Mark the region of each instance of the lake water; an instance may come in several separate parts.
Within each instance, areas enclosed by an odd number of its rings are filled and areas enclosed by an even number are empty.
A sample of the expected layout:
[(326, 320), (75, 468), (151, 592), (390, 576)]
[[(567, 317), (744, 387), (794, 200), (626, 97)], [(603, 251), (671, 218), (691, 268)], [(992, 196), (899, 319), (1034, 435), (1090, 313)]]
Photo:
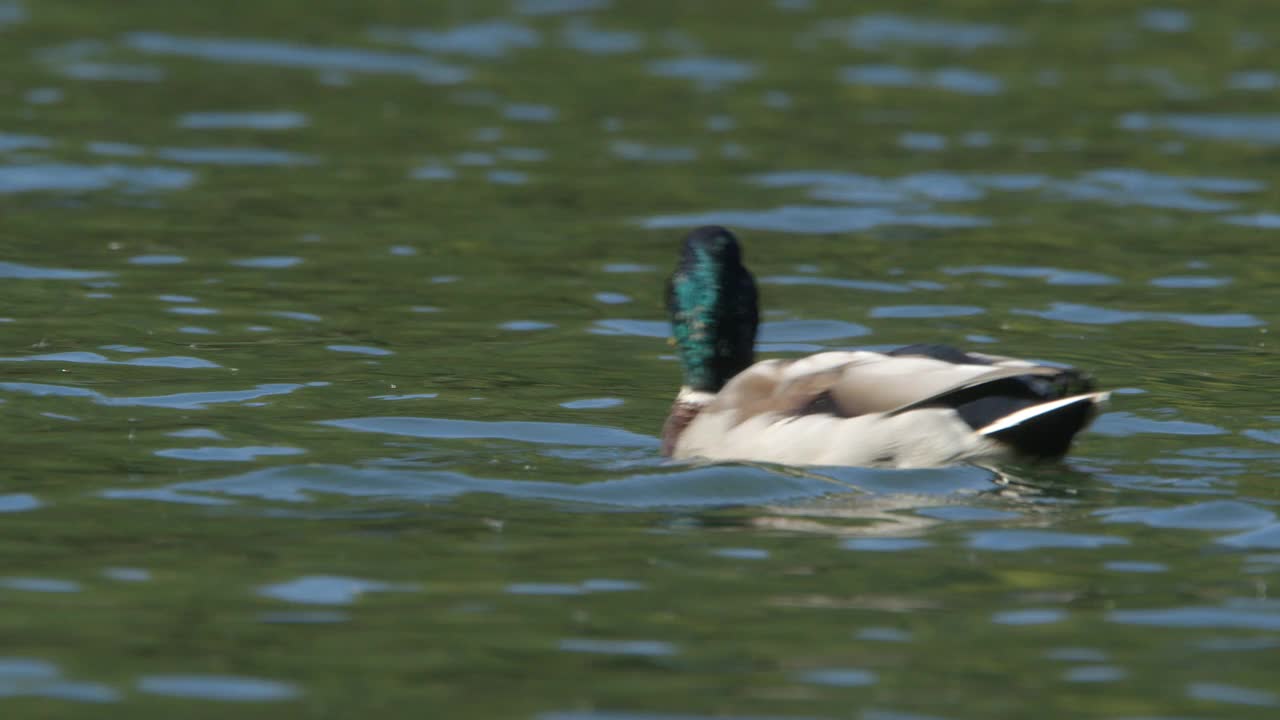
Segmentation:
[[(1276, 403), (1277, 233), (1280, 228), (1280, 13), (1265, 3), (957, 2), (946, 3), (539, 0), (345, 4), (278, 0), (203, 3), (0, 0), (0, 431), (0, 712), (5, 717), (464, 717), (544, 720), (1137, 718), (1273, 718), (1280, 709), (1280, 404)], [(666, 342), (660, 289), (685, 229), (706, 222), (733, 226), (762, 285), (766, 355), (931, 341), (1082, 366), (1118, 395), (1062, 466), (912, 471), (674, 464), (660, 458), (656, 436), (680, 378)]]

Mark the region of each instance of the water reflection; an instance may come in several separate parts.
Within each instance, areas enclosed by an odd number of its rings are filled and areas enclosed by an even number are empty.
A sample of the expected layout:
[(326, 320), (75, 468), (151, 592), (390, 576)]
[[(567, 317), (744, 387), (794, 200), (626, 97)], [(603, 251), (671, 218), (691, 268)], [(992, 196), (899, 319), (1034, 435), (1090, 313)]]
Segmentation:
[(1127, 130), (1138, 131), (1147, 131), (1155, 129), (1167, 129), (1189, 136), (1228, 141), (1243, 141), (1266, 145), (1280, 144), (1280, 115), (1256, 114), (1171, 114), (1157, 115), (1142, 113), (1128, 113), (1119, 118), (1119, 126)]
[(431, 84), (458, 84), (469, 78), (469, 70), (420, 55), (399, 54), (349, 48), (323, 47), (276, 41), (226, 38), (199, 38), (156, 32), (132, 32), (121, 38), (129, 49), (148, 54), (180, 56), (221, 63), (250, 64), (328, 71), (380, 74), (405, 74)]
[(191, 186), (196, 178), (195, 173), (187, 170), (161, 166), (89, 165), (54, 163), (0, 165), (0, 194), (48, 191), (81, 191), (117, 189), (133, 193), (180, 190)]
[(217, 701), (250, 702), (279, 701), (293, 699), (301, 695), (301, 689), (289, 683), (249, 677), (210, 675), (152, 675), (139, 679), (136, 687), (139, 692), (150, 694)]
[(445, 30), (404, 30), (399, 28), (381, 27), (372, 29), (369, 35), (379, 40), (411, 45), (424, 51), (450, 53), (486, 58), (502, 57), (511, 51), (538, 47), (542, 43), (540, 32), (504, 19), (458, 26)]
[(825, 21), (820, 24), (818, 32), (823, 37), (839, 38), (851, 46), (861, 49), (875, 51), (890, 49), (896, 46), (916, 46), (935, 47), (968, 52), (985, 47), (1012, 44), (1018, 40), (1018, 33), (1000, 25), (992, 24), (955, 22), (892, 14), (871, 14), (845, 21)]
[(986, 218), (956, 214), (899, 212), (886, 208), (864, 207), (784, 206), (768, 210), (728, 210), (678, 215), (661, 215), (641, 220), (644, 227), (654, 229), (687, 228), (711, 224), (727, 225), (742, 229), (817, 234), (859, 232), (886, 225), (896, 225), (935, 228), (965, 228), (980, 227), (990, 224)]
[(755, 64), (730, 58), (708, 57), (688, 57), (654, 61), (649, 64), (650, 74), (661, 77), (680, 78), (693, 80), (698, 88), (705, 91), (717, 90), (729, 85), (742, 82), (754, 77), (757, 71)]
[(309, 123), (308, 117), (302, 113), (290, 111), (260, 111), (258, 112), (197, 112), (185, 114), (178, 119), (179, 127), (190, 129), (221, 129), (288, 130), (306, 127)]
[(1001, 79), (986, 73), (959, 67), (948, 67), (925, 71), (894, 65), (860, 65), (843, 68), (840, 75), (842, 81), (849, 84), (877, 87), (914, 87), (945, 90), (951, 92), (974, 95), (995, 95), (1003, 92), (1004, 84)]

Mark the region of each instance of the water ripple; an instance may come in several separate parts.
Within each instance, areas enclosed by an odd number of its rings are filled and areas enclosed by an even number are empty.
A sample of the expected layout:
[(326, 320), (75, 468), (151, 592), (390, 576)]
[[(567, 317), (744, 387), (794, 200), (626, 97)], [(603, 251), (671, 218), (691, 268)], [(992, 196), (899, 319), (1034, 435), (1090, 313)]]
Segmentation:
[(652, 61), (648, 66), (650, 74), (661, 77), (691, 79), (701, 90), (714, 90), (750, 79), (756, 74), (756, 66), (752, 63), (728, 58), (710, 57), (687, 57)]
[(1210, 424), (1179, 420), (1160, 420), (1142, 417), (1128, 412), (1110, 412), (1103, 415), (1091, 426), (1090, 431), (1101, 435), (1113, 437), (1127, 437), (1146, 434), (1189, 436), (1221, 435), (1228, 434), (1227, 430)]
[(1234, 279), (1223, 277), (1193, 276), (1168, 276), (1151, 279), (1148, 283), (1155, 287), (1179, 289), (1205, 289), (1223, 287), (1232, 283)]
[(1055, 608), (1027, 608), (994, 612), (991, 618), (992, 624), (1012, 625), (1021, 626), (1051, 624), (1061, 622), (1066, 619), (1067, 615), (1065, 611)]
[(0, 193), (14, 193), (48, 191), (84, 191), (116, 188), (129, 192), (140, 192), (158, 190), (179, 190), (189, 187), (196, 179), (195, 173), (187, 170), (157, 166), (89, 165), (62, 163), (0, 166)]
[(1241, 501), (1231, 500), (1217, 500), (1163, 509), (1139, 508), (1112, 508), (1097, 513), (1108, 523), (1140, 523), (1151, 527), (1199, 530), (1240, 530), (1267, 525), (1275, 520), (1275, 514)]
[(101, 278), (110, 276), (114, 273), (98, 271), (86, 271), (56, 268), (39, 267), (4, 261), (0, 261), (0, 279), (44, 279), (67, 280), (83, 280)]
[(165, 69), (152, 65), (88, 61), (78, 61), (57, 65), (58, 72), (68, 77), (80, 80), (118, 82), (158, 83), (166, 78)]
[(871, 318), (893, 318), (912, 319), (962, 317), (984, 314), (987, 310), (974, 306), (948, 305), (904, 305), (900, 306), (882, 306), (874, 308), (869, 313)]
[(569, 638), (560, 641), (559, 650), (568, 652), (649, 657), (658, 657), (678, 654), (678, 647), (668, 642), (645, 640), (607, 640), (595, 638)]
[(389, 583), (350, 577), (320, 575), (300, 577), (289, 581), (262, 586), (257, 591), (258, 595), (274, 599), (303, 604), (338, 605), (351, 605), (363, 594), (378, 592), (415, 592), (421, 589), (420, 585)]
[(1251, 689), (1233, 685), (1214, 683), (1196, 682), (1187, 686), (1187, 696), (1197, 700), (1232, 704), (1269, 707), (1280, 707), (1280, 694), (1266, 690)]
[(798, 675), (797, 679), (803, 682), (812, 684), (836, 687), (863, 687), (873, 685), (880, 680), (876, 673), (867, 670), (846, 668), (825, 668), (806, 671)]
[(1163, 33), (1183, 33), (1191, 29), (1192, 25), (1191, 16), (1186, 12), (1181, 10), (1168, 8), (1148, 8), (1141, 11), (1138, 18), (1139, 25), (1145, 29)]
[(594, 27), (587, 18), (578, 18), (570, 19), (561, 31), (562, 44), (572, 49), (593, 55), (620, 54), (634, 52), (642, 48), (644, 44), (643, 36), (636, 32), (605, 30)]
[(1121, 116), (1118, 123), (1121, 128), (1133, 131), (1146, 131), (1154, 129), (1170, 130), (1186, 135), (1208, 139), (1238, 142), (1244, 141), (1262, 145), (1280, 145), (1280, 115), (1268, 114), (1246, 114), (1206, 113), (1162, 114), (1130, 113)]
[(1280, 550), (1280, 523), (1274, 523), (1258, 529), (1221, 538), (1218, 542), (1223, 545), (1234, 548), (1260, 550)]
[[(843, 485), (824, 476), (800, 477), (748, 466), (716, 465), (676, 468), (662, 473), (632, 476), (596, 482), (578, 483), (477, 478), (457, 472), (438, 470), (412, 470), (315, 464), (266, 468), (218, 479), (178, 483), (151, 489), (107, 489), (100, 494), (105, 498), (131, 500), (143, 499), (182, 504), (224, 505), (234, 501), (225, 496), (281, 502), (310, 502), (312, 494), (389, 499), (428, 503), (446, 500), (473, 493), (490, 493), (512, 498), (646, 510), (772, 504), (825, 496)], [(878, 483), (886, 493), (905, 484), (940, 483), (942, 492), (955, 492), (959, 483), (970, 479), (966, 473), (900, 471), (878, 479), (873, 471), (843, 473), (872, 488)], [(990, 485), (989, 472), (971, 479)]]
[(304, 113), (289, 111), (260, 111), (258, 112), (193, 112), (182, 115), (178, 121), (179, 127), (190, 129), (244, 129), (277, 131), (306, 127), (309, 123), (308, 117)]
[(57, 385), (19, 382), (0, 382), (0, 392), (20, 393), (40, 397), (50, 396), (87, 398), (100, 405), (119, 407), (139, 406), (189, 410), (202, 410), (213, 404), (228, 403), (238, 403), (273, 395), (288, 394), (307, 386), (299, 384), (263, 384), (249, 390), (231, 391), (214, 391), (179, 393), (168, 395), (132, 397), (111, 397), (92, 389)]
[(263, 40), (191, 37), (155, 32), (132, 32), (123, 37), (124, 44), (134, 50), (150, 54), (173, 55), (223, 63), (251, 64), (330, 71), (411, 75), (424, 82), (434, 84), (454, 84), (466, 81), (470, 74), (467, 69), (447, 64), (419, 55), (389, 53), (351, 48), (333, 48)]
[(11, 494), (0, 495), (0, 513), (23, 512), (38, 509), (44, 505), (38, 498), (33, 495), (25, 493), (15, 493)]
[(1273, 631), (1280, 631), (1280, 611), (1226, 606), (1222, 607), (1185, 607), (1153, 609), (1114, 610), (1106, 614), (1107, 621), (1122, 624), (1190, 628), (1226, 628)]
[(153, 367), (163, 367), (181, 369), (202, 369), (221, 368), (219, 364), (199, 358), (186, 356), (136, 357), (125, 360), (112, 360), (96, 352), (73, 351), (17, 357), (0, 357), (0, 362), (56, 362), (84, 364)]
[(548, 15), (571, 14), (605, 9), (611, 6), (611, 0), (516, 0), (513, 7), (517, 13), (524, 15)]
[(170, 147), (156, 149), (156, 155), (160, 158), (182, 163), (233, 166), (293, 166), (318, 164), (319, 159), (313, 156), (287, 151), (262, 148), (236, 147)]
[[(1056, 179), (1033, 174), (965, 173), (934, 171), (911, 174), (896, 178), (884, 178), (840, 171), (803, 170), (763, 173), (751, 177), (751, 182), (767, 187), (808, 187), (810, 197), (820, 200), (863, 204), (896, 205), (922, 202), (964, 202), (982, 199), (991, 191), (1012, 192), (1041, 191), (1047, 200), (1092, 201), (1121, 206), (1129, 205), (1200, 212), (1219, 212), (1235, 208), (1236, 204), (1229, 201), (1203, 197), (1196, 193), (1240, 194), (1257, 192), (1266, 188), (1266, 183), (1254, 180), (1224, 177), (1173, 176), (1129, 168), (1108, 168), (1082, 173), (1073, 179)], [(927, 140), (928, 145), (937, 145), (937, 140)]]
[(44, 137), (32, 135), (26, 135), (0, 132), (0, 152), (11, 152), (17, 150), (44, 149), (52, 146), (52, 141)]
[(785, 285), (808, 285), (891, 293), (904, 293), (913, 291), (918, 288), (908, 284), (879, 281), (856, 280), (824, 277), (813, 275), (775, 275), (762, 277), (758, 279), (762, 284)]
[(898, 552), (930, 547), (934, 544), (924, 540), (912, 538), (878, 537), (860, 537), (843, 540), (840, 546), (844, 549), (867, 552)]
[(47, 661), (20, 657), (0, 657), (0, 698), (19, 697), (33, 697), (80, 702), (105, 703), (119, 701), (122, 694), (109, 686), (99, 683), (66, 680), (57, 666)]
[(299, 687), (289, 683), (249, 677), (213, 675), (154, 675), (140, 678), (137, 683), (137, 691), (149, 694), (207, 700), (237, 702), (257, 702), (289, 700), (301, 696)]
[(859, 232), (886, 225), (913, 226), (931, 228), (970, 228), (987, 226), (991, 222), (983, 217), (935, 213), (911, 213), (872, 207), (785, 206), (767, 210), (727, 210), (677, 215), (662, 215), (643, 219), (640, 224), (649, 229), (689, 228), (704, 225), (726, 225), (756, 230), (797, 233), (821, 234)]
[(1050, 531), (1009, 529), (974, 532), (970, 537), (969, 545), (975, 549), (1012, 552), (1050, 548), (1066, 548), (1093, 549), (1116, 545), (1126, 545), (1129, 541), (1125, 538), (1115, 536), (1095, 535)]
[(1040, 311), (1015, 308), (1012, 313), (1071, 323), (1105, 325), (1138, 322), (1166, 322), (1213, 328), (1245, 328), (1262, 326), (1267, 324), (1251, 314), (1237, 313), (1225, 313), (1217, 314), (1137, 311), (1122, 311), (1080, 304), (1056, 302), (1051, 304), (1048, 310)]
[(969, 52), (983, 47), (1013, 44), (1018, 38), (1017, 33), (1005, 27), (993, 24), (965, 23), (921, 18), (886, 13), (864, 15), (853, 20), (823, 22), (818, 29), (821, 35), (839, 37), (852, 46), (867, 50), (881, 50), (898, 46), (913, 46), (936, 47)]
[(6, 2), (0, 2), (0, 28), (25, 22), (28, 18), (26, 11), (22, 4), (16, 0), (10, 0)]
[(157, 254), (149, 254), (135, 256), (128, 259), (129, 264), (149, 266), (162, 266), (182, 264), (187, 262), (187, 258), (179, 255)]
[(831, 320), (788, 320), (761, 323), (758, 342), (762, 344), (797, 342), (813, 342), (861, 337), (870, 334), (871, 330), (865, 326), (851, 322)]
[(841, 80), (847, 84), (879, 87), (914, 87), (940, 89), (962, 94), (979, 95), (996, 95), (1004, 91), (1004, 83), (999, 77), (961, 67), (945, 67), (930, 71), (918, 70), (897, 65), (859, 65), (842, 68), (840, 75)]
[(29, 592), (52, 593), (76, 593), (81, 591), (81, 585), (74, 581), (51, 578), (31, 577), (6, 577), (0, 579), (0, 588), (4, 588)]
[(494, 20), (459, 26), (444, 30), (418, 29), (405, 30), (400, 28), (382, 27), (370, 29), (370, 36), (377, 40), (405, 44), (429, 52), (453, 53), (475, 57), (496, 58), (508, 55), (509, 51), (534, 48), (541, 46), (541, 34), (533, 29), (507, 20)]
[(231, 265), (242, 267), (264, 269), (284, 269), (294, 267), (304, 262), (303, 258), (295, 256), (263, 256), (238, 259), (230, 261)]
[(205, 462), (250, 462), (260, 457), (277, 456), (286, 456), (303, 454), (307, 451), (298, 448), (283, 446), (248, 446), (240, 447), (206, 446), (207, 447), (162, 449), (154, 452), (155, 456), (177, 459)]
[(617, 140), (610, 145), (611, 152), (616, 156), (625, 160), (654, 162), (659, 163), (686, 163), (697, 159), (698, 154), (695, 148), (684, 146), (657, 146), (633, 141)]
[(1090, 271), (1068, 270), (1050, 267), (986, 265), (978, 266), (952, 267), (941, 268), (943, 272), (949, 275), (981, 274), (1015, 278), (1033, 278), (1045, 280), (1046, 284), (1071, 286), (1106, 285), (1119, 283), (1119, 279), (1109, 275)]

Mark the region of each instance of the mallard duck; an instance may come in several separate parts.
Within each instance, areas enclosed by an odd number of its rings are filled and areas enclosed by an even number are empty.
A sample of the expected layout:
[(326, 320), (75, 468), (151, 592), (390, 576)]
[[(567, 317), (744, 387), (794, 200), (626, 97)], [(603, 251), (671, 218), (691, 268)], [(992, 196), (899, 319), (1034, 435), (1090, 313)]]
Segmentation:
[(678, 264), (666, 285), (666, 302), (684, 381), (661, 433), (663, 453), (672, 457), (773, 462), (782, 464), (922, 467), (1017, 458), (1052, 459), (1065, 455), (1075, 435), (1091, 422), (1109, 393), (1094, 391), (1093, 381), (1081, 371), (931, 344), (912, 345), (888, 352), (856, 351), (824, 352), (797, 359), (753, 360), (758, 319), (758, 297), (753, 277), (743, 264), (740, 244), (730, 231), (717, 225), (698, 228), (685, 237)]

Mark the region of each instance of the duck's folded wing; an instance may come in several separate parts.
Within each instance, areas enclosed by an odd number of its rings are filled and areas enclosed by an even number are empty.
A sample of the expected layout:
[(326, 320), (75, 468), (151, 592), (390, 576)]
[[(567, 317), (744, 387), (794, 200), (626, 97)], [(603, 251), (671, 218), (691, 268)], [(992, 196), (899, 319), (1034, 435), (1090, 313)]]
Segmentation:
[(1032, 386), (1039, 377), (1048, 385), (1063, 370), (1029, 364), (1017, 366), (985, 365), (949, 362), (926, 357), (881, 355), (877, 358), (844, 367), (827, 390), (837, 414), (850, 417), (872, 413), (897, 413), (918, 407), (933, 406), (958, 406), (989, 395), (1050, 399), (1057, 396), (1046, 387), (1043, 394)]
[(1091, 383), (1075, 370), (1040, 365), (1015, 359), (955, 352), (957, 356), (971, 358), (974, 362), (955, 362), (929, 354), (896, 355), (865, 351), (822, 353), (793, 360), (761, 361), (737, 376), (716, 396), (715, 409), (734, 409), (741, 420), (762, 413), (797, 415), (820, 413), (852, 418), (875, 413), (897, 414), (921, 407), (953, 407), (978, 427), (1023, 407), (1091, 389)]

